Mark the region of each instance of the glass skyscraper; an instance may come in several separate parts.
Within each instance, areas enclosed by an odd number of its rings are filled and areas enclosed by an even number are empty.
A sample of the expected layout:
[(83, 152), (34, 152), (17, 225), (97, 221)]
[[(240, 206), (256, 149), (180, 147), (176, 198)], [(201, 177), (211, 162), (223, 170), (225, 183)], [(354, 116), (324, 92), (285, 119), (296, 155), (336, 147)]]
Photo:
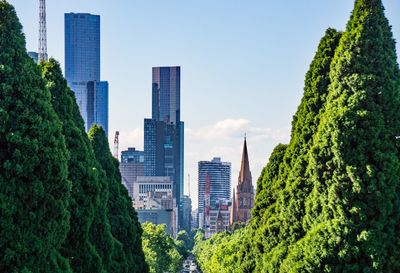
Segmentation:
[(104, 130), (107, 136), (108, 134), (108, 81), (102, 81), (98, 82), (94, 81), (89, 81), (87, 85), (87, 126), (89, 130), (93, 124), (97, 124), (101, 126)]
[(180, 119), (180, 67), (155, 67), (153, 70), (152, 95), (152, 119), (144, 119), (144, 141), (145, 163), (145, 176), (168, 176), (172, 178), (174, 183), (173, 195), (176, 200), (178, 208), (178, 226), (183, 226), (183, 185), (184, 181), (183, 177), (184, 167), (184, 124)]
[(209, 204), (211, 208), (215, 207), (221, 202), (226, 201), (230, 199), (231, 185), (231, 163), (227, 162), (222, 162), (220, 158), (215, 158), (210, 161), (200, 161), (198, 164), (198, 213), (200, 214), (204, 213), (207, 183), (209, 180)]
[(163, 121), (168, 124), (178, 124), (180, 121), (180, 67), (154, 67), (152, 72), (153, 80), (152, 94), (153, 98), (152, 103), (152, 120)]
[[(103, 126), (104, 131), (108, 132), (108, 83), (100, 81), (100, 16), (84, 13), (67, 13), (65, 16), (65, 74), (69, 87), (74, 91), (79, 109), (85, 124), (86, 130), (90, 130), (94, 116), (99, 118), (93, 122)], [(94, 90), (92, 94), (88, 94), (88, 82), (96, 82), (95, 86), (93, 86)], [(88, 121), (89, 115), (92, 120)], [(96, 107), (100, 107), (98, 110)]]

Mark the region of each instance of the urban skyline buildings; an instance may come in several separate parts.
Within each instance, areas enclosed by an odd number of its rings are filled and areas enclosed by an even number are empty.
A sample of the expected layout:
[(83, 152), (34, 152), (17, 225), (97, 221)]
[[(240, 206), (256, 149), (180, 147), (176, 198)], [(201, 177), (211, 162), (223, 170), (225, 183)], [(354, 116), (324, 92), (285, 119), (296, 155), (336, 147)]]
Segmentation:
[(168, 176), (172, 178), (174, 186), (173, 189), (173, 195), (176, 200), (178, 213), (178, 228), (184, 227), (183, 220), (183, 206), (184, 162), (184, 124), (180, 119), (180, 66), (172, 66), (170, 67), (154, 67), (152, 70), (152, 119), (144, 119), (144, 140), (145, 176)]
[(134, 148), (129, 148), (125, 151), (121, 151), (121, 161), (119, 167), (121, 174), (122, 182), (128, 190), (129, 195), (133, 200), (134, 196), (134, 185), (137, 181), (137, 177), (144, 176), (144, 151), (139, 151)]
[(209, 218), (211, 209), (218, 210), (220, 204), (226, 203), (230, 199), (231, 183), (231, 163), (227, 162), (222, 162), (220, 158), (216, 157), (209, 161), (202, 161), (198, 162), (198, 211), (199, 215), (198, 219), (200, 228), (204, 225), (207, 217)]
[(90, 129), (93, 124), (97, 124), (103, 127), (108, 136), (108, 83), (100, 80), (100, 16), (87, 13), (67, 13), (64, 15), (65, 25), (65, 75), (68, 85), (74, 92), (81, 115), (85, 123), (86, 132)]
[(168, 124), (178, 124), (180, 121), (180, 66), (174, 67), (152, 67), (152, 119), (158, 121), (162, 121)]

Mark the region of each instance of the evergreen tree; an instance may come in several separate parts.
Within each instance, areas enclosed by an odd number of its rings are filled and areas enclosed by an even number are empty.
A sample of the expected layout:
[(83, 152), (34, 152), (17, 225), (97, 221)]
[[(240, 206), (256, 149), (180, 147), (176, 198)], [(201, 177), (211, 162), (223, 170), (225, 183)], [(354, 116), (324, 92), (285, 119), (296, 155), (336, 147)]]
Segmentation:
[(321, 118), (321, 122), (314, 140), (309, 167), (313, 186), (312, 194), (307, 198), (306, 213), (304, 224), (307, 230), (305, 237), (294, 245), (287, 261), (283, 264), (284, 268), (293, 268), (292, 272), (400, 272), (399, 248), (400, 236), (398, 232), (400, 220), (400, 212), (398, 208), (400, 204), (400, 167), (399, 156), (396, 140), (400, 130), (400, 82), (399, 69), (396, 59), (395, 45), (389, 24), (384, 14), (384, 9), (380, 0), (357, 0), (352, 15), (333, 60), (330, 76), (332, 82), (325, 110)]
[(144, 273), (148, 272), (148, 267), (146, 263), (142, 249), (142, 229), (138, 221), (136, 213), (132, 206), (132, 202), (125, 187), (121, 182), (122, 181), (119, 169), (119, 162), (112, 156), (109, 148), (109, 144), (103, 129), (95, 124), (91, 129), (89, 133), (90, 140), (97, 159), (105, 172), (110, 192), (108, 202), (108, 218), (110, 223), (113, 236), (122, 244), (123, 254), (126, 260), (126, 266), (129, 273)]
[(67, 179), (68, 173), (67, 166), (68, 154), (62, 133), (60, 121), (51, 106), (49, 93), (45, 86), (45, 82), (41, 78), (39, 68), (26, 53), (25, 40), (22, 29), (13, 7), (4, 0), (0, 0), (0, 271), (18, 273), (43, 272), (71, 272), (68, 260), (62, 257), (59, 250), (68, 233), (70, 218), (68, 209), (71, 187), (71, 182)]
[(101, 215), (106, 213), (106, 209), (103, 202), (104, 196), (107, 189), (104, 185), (104, 173), (96, 160), (84, 127), (84, 123), (77, 106), (74, 94), (68, 87), (59, 65), (54, 59), (50, 59), (50, 61), (41, 63), (42, 75), (47, 82), (47, 86), (51, 93), (51, 102), (62, 123), (62, 127), (70, 157), (68, 162), (69, 178), (72, 182), (72, 192), (70, 205), (71, 217), (71, 226), (68, 237), (63, 246), (63, 254), (70, 259), (73, 270), (77, 273), (96, 272), (105, 272), (111, 270), (111, 256), (113, 252), (112, 239), (107, 231), (108, 221), (104, 221)]
[(293, 119), (291, 142), (286, 146), (278, 147), (273, 153), (259, 184), (253, 216), (252, 226), (255, 230), (256, 256), (256, 271), (270, 272), (275, 270), (287, 254), (289, 245), (303, 236), (302, 218), (305, 213), (305, 199), (309, 194), (312, 188), (306, 173), (309, 156), (308, 152), (313, 142), (313, 136), (316, 132), (319, 124), (321, 112), (324, 108), (330, 82), (330, 66), (341, 36), (335, 29), (328, 29), (324, 37), (322, 38), (315, 56), (306, 75), (304, 93), (302, 100)]

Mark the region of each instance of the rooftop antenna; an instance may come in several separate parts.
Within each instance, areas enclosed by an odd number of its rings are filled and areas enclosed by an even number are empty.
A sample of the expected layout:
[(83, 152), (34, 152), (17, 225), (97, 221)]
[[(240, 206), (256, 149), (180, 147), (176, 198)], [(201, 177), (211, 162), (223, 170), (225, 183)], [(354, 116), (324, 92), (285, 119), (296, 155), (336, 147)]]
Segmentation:
[(47, 47), (47, 37), (46, 16), (46, 1), (44, 0), (40, 0), (39, 13), (39, 43), (38, 58), (39, 62), (48, 60)]
[(116, 131), (114, 141), (114, 149), (113, 153), (114, 151), (113, 156), (117, 159), (118, 159), (119, 149), (119, 131)]

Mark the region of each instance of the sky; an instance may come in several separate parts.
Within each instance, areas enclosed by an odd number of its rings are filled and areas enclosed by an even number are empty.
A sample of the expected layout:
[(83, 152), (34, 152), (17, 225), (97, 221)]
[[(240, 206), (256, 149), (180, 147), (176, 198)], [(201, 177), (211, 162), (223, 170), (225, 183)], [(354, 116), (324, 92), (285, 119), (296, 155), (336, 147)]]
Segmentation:
[[(193, 201), (193, 207), (197, 207), (197, 162), (218, 157), (232, 163), (232, 187), (236, 186), (240, 165), (244, 134), (246, 133), (253, 180), (255, 184), (273, 149), (279, 143), (289, 143), (291, 120), (301, 99), (305, 74), (315, 54), (319, 41), (328, 27), (344, 30), (353, 6), (353, 0), (322, 1), (318, 0), (204, 0), (198, 1), (176, 0), (47, 0), (48, 53), (64, 66), (64, 13), (77, 12), (97, 14), (101, 16), (101, 78), (110, 82), (109, 126), (109, 137), (111, 145), (115, 130), (120, 130), (120, 151), (132, 146), (143, 150), (143, 119), (151, 116), (151, 68), (157, 66), (181, 65), (181, 117), (185, 124), (185, 193), (189, 194), (188, 177), (190, 173), (190, 191)], [(28, 51), (38, 51), (38, 16), (39, 0), (9, 0), (15, 7), (24, 29)], [(400, 40), (400, 0), (382, 0), (396, 40)]]

